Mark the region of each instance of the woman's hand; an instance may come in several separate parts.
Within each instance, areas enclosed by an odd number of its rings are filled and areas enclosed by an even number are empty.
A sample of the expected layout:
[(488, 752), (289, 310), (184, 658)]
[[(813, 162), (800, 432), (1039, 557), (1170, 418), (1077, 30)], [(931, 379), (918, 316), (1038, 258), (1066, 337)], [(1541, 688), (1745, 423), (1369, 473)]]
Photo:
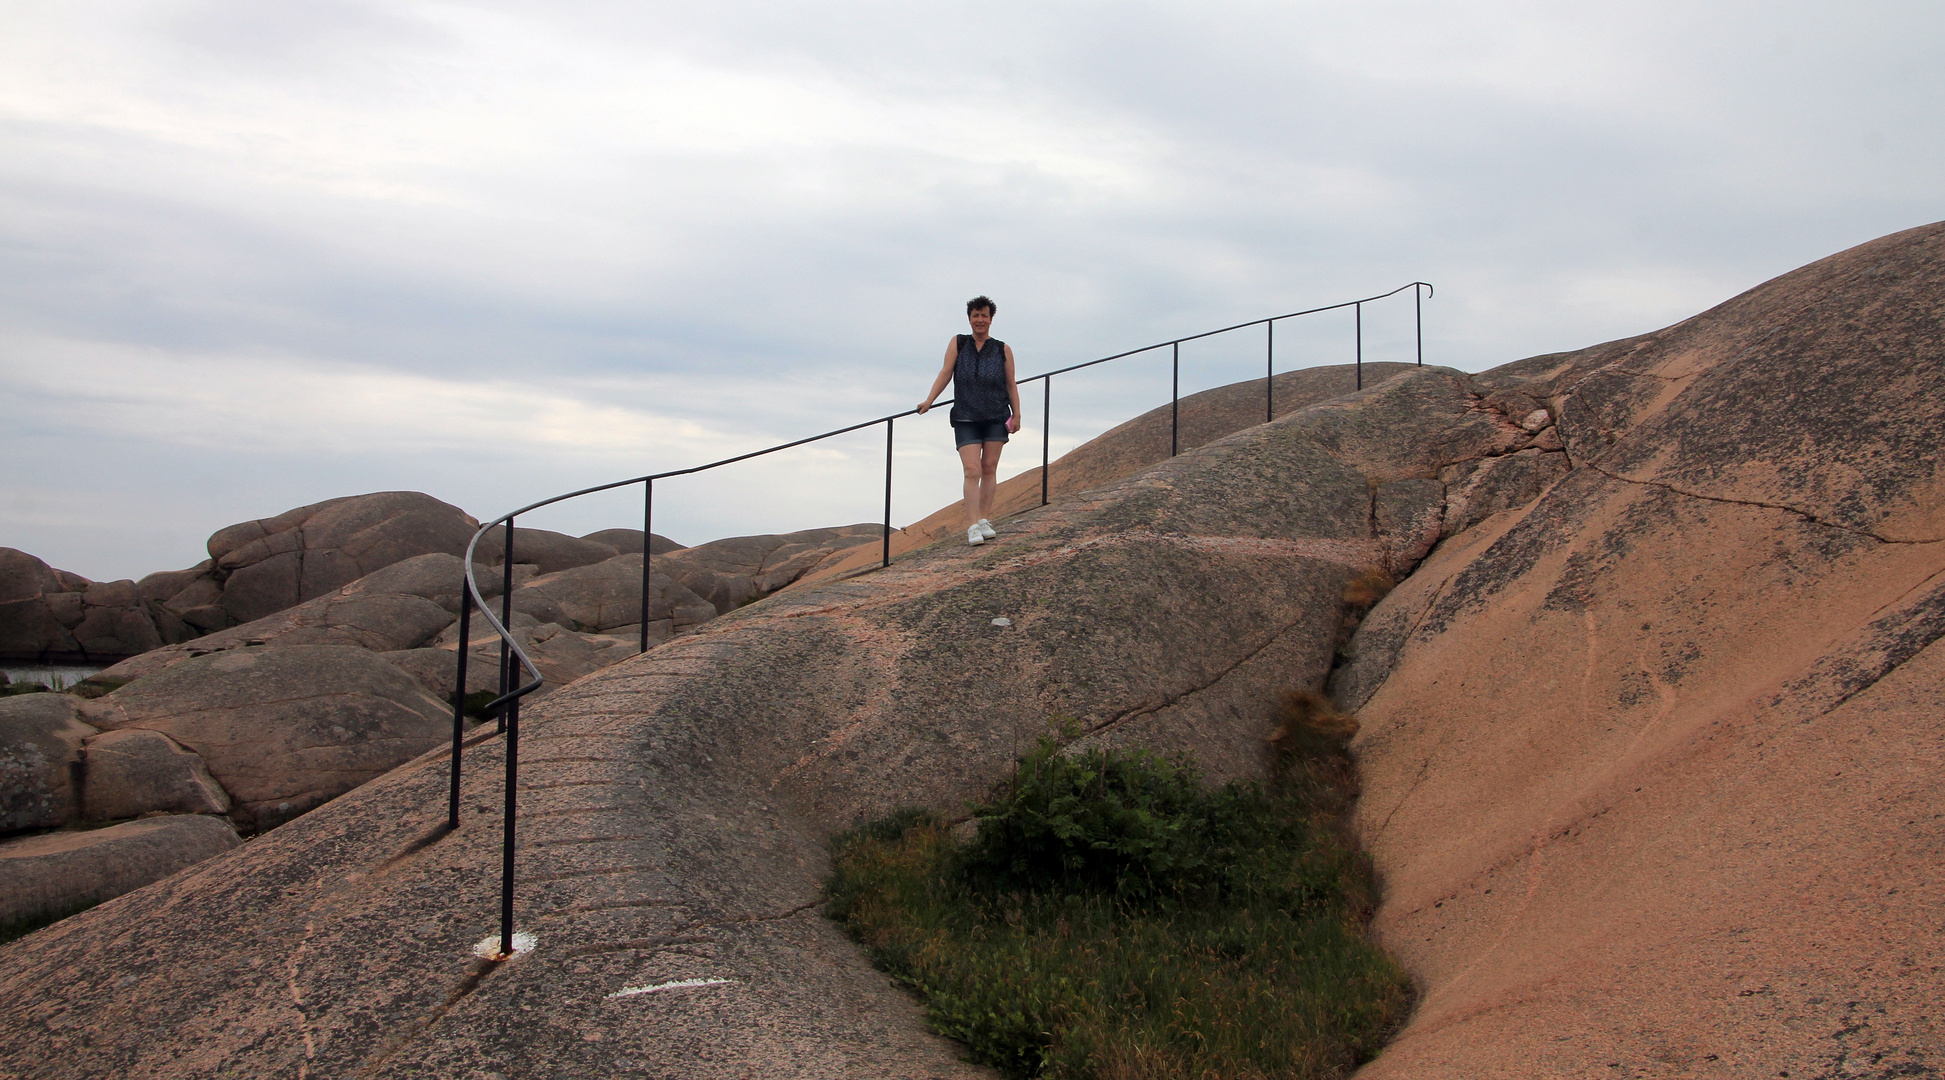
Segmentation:
[(925, 414), (931, 406), (931, 402), (929, 401), (921, 402), (916, 408), (916, 412), (921, 415)]
[(1020, 429), (1020, 422), (1017, 414), (1008, 418), (1006, 424), (1008, 433), (1017, 433)]

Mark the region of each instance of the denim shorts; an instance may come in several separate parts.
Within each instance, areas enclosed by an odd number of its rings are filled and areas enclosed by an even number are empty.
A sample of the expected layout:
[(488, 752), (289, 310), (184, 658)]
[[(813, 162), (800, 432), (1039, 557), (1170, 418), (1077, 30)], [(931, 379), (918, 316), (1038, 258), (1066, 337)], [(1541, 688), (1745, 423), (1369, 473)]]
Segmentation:
[(1003, 443), (1008, 442), (1007, 419), (990, 421), (952, 421), (951, 425), (953, 429), (956, 447), (963, 447), (984, 442), (998, 442)]

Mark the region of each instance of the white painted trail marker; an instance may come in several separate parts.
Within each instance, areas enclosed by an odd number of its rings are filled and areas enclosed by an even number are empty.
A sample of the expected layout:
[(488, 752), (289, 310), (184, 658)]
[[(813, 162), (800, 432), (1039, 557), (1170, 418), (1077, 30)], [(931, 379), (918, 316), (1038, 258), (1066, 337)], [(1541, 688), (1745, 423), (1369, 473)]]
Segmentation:
[(720, 978), (693, 978), (666, 982), (659, 984), (629, 987), (607, 995), (608, 999), (615, 999), (670, 990), (736, 983), (737, 980)]

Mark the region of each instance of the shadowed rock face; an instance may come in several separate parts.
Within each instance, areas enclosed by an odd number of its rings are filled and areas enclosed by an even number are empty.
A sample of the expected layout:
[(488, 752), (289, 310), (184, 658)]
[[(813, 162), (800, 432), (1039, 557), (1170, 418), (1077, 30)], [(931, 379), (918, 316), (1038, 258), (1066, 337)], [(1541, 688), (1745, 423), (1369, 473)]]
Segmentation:
[(78, 795), (73, 782), (73, 767), (80, 759), (84, 742), (98, 730), (81, 719), (78, 700), (66, 694), (47, 693), (0, 699), (0, 834), (33, 829), (59, 828), (74, 819)]
[[(1438, 474), (1455, 462), (1525, 449), (1533, 436), (1489, 408), (1457, 372), (1424, 368), (1370, 391), (1259, 425), (1147, 470), (1003, 523), (1000, 538), (979, 549), (943, 544), (844, 583), (790, 590), (562, 689), (523, 717), (520, 918), (539, 946), (478, 980), (468, 950), (494, 928), (500, 739), (487, 737), (470, 752), (464, 786), (465, 827), (424, 845), (444, 813), (448, 770), (437, 754), (393, 772), (225, 856), (0, 950), (0, 1024), (58, 1042), (56, 1058), (0, 1061), (29, 1075), (68, 1076), (109, 1067), (135, 1077), (170, 1071), (335, 1075), (595, 1075), (632, 1070), (672, 1076), (974, 1076), (947, 1044), (922, 1032), (916, 1010), (816, 911), (830, 831), (914, 802), (954, 813), (990, 786), (1055, 717), (1073, 717), (1093, 741), (1188, 751), (1216, 777), (1258, 775), (1276, 695), (1322, 681), (1339, 640), (1345, 583), (1374, 563), (1414, 557), (1438, 537)], [(125, 964), (142, 990), (115, 992), (110, 978), (64, 987), (52, 972), (95, 965), (119, 978)], [(156, 962), (132, 959), (113, 944), (126, 925), (156, 926)], [(731, 981), (611, 996), (693, 978)]]
[(1933, 1076), (1944, 1048), (1938, 911), (1945, 910), (1945, 726), (1945, 477), (1945, 226), (1934, 225), (1867, 244), (1787, 275), (1669, 330), (1572, 354), (1537, 358), (1477, 377), (1481, 385), (1515, 387), (1556, 409), (1573, 468), (1538, 500), (1460, 531), (1370, 614), (1335, 685), (1362, 716), (1360, 825), (1385, 884), (1375, 929), (1425, 990), (1414, 1020), (1366, 1077), (1604, 1076), (1608, 1061), (1663, 1076)]

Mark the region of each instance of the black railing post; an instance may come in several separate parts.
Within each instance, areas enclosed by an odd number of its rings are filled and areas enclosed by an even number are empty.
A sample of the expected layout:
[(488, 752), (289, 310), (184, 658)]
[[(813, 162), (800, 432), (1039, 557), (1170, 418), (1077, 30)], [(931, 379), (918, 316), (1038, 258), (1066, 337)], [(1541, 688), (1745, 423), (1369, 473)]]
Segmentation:
[(893, 444), (895, 417), (886, 419), (885, 497), (884, 502), (884, 529), (881, 567), (888, 567), (890, 559), (891, 522), (893, 471)]
[(449, 798), (448, 828), (456, 830), (460, 825), (460, 799), (461, 765), (470, 638), (470, 621), (472, 614), (472, 593), (465, 575), (462, 573), (456, 685), (453, 697), (454, 711)]
[(503, 839), (503, 872), (501, 906), (501, 957), (509, 959), (513, 954), (513, 909), (515, 878), (515, 840), (519, 701), (516, 697), (502, 712), (506, 726), (505, 750), (506, 754)]
[(1361, 311), (1362, 303), (1358, 302), (1354, 307), (1355, 323), (1355, 354), (1356, 376), (1356, 388), (1361, 390), (1362, 386), (1361, 357)]
[(1179, 453), (1179, 341), (1172, 343), (1172, 380), (1171, 403), (1171, 457)]
[(645, 479), (644, 512), (644, 560), (641, 583), (639, 647), (642, 653), (648, 650), (648, 615), (650, 607), (650, 592), (652, 553), (652, 515), (653, 477)]
[(1049, 449), (1050, 427), (1050, 397), (1051, 375), (1043, 377), (1043, 457), (1041, 473), (1041, 507), (1049, 504)]
[(1412, 285), (1414, 295), (1416, 356), (1416, 364), (1421, 367), (1423, 363), (1422, 352), (1422, 295), (1418, 282)]
[[(510, 515), (506, 520), (503, 555), (503, 588), (501, 624), (507, 628), (507, 634), (511, 634), (511, 601), (513, 589), (514, 545), (514, 517)], [(503, 634), (501, 641), (501, 650), (499, 680), (499, 696), (503, 697), (511, 690), (513, 685), (511, 643)], [(506, 731), (506, 710), (501, 709), (496, 726), (498, 731)]]
[(1266, 320), (1266, 423), (1274, 420), (1273, 403), (1273, 341), (1274, 319)]

